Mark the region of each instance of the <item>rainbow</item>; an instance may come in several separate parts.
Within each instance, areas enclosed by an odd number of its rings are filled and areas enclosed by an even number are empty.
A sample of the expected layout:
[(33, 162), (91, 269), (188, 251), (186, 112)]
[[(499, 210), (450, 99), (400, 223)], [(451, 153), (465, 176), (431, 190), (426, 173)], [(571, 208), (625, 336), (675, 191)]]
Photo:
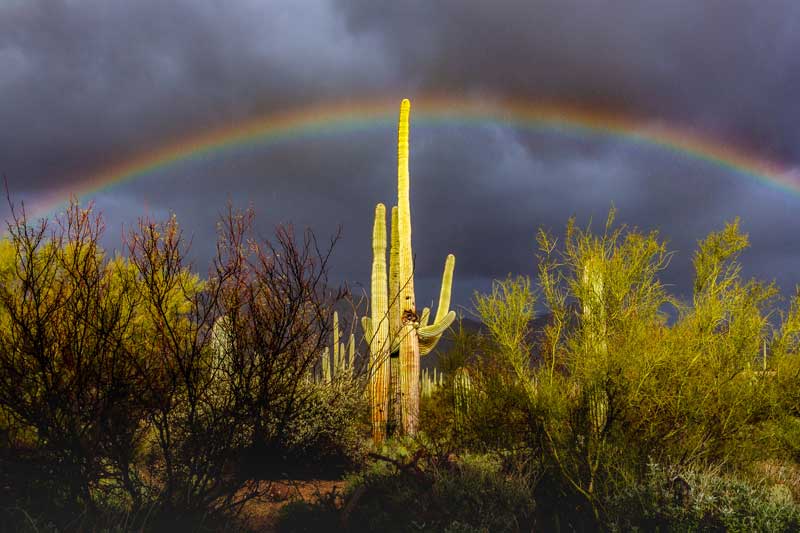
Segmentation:
[[(723, 167), (783, 191), (800, 195), (800, 174), (794, 169), (770, 162), (745, 149), (699, 135), (687, 128), (648, 122), (619, 114), (557, 104), (507, 100), (476, 100), (464, 98), (419, 97), (412, 101), (412, 125), (449, 124), (470, 126), (494, 123), (520, 129), (566, 130), (581, 135), (608, 136), (631, 142), (658, 147)], [(43, 215), (57, 209), (72, 194), (82, 198), (177, 163), (249, 145), (262, 145), (284, 140), (300, 139), (306, 136), (356, 131), (395, 124), (399, 102), (398, 98), (351, 102), (327, 103), (269, 115), (189, 136), (107, 168), (75, 185), (50, 192), (45, 199), (34, 205), (34, 212)]]

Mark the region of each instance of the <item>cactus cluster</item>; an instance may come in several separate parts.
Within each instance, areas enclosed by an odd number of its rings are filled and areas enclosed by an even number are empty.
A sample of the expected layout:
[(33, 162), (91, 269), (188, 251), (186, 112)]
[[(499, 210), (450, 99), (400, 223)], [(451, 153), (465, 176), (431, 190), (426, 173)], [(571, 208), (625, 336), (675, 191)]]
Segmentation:
[(425, 369), (422, 371), (420, 379), (420, 396), (423, 398), (428, 398), (432, 396), (433, 392), (442, 387), (444, 379), (443, 373), (438, 372), (435, 367), (432, 371)]
[(402, 100), (398, 128), (398, 205), (392, 208), (390, 259), (387, 277), (386, 252), (387, 242), (385, 205), (376, 205), (373, 232), (373, 260), (371, 286), (370, 316), (362, 317), (362, 324), (370, 352), (370, 395), (371, 399), (373, 439), (378, 443), (385, 439), (391, 414), (404, 434), (416, 434), (418, 422), (420, 387), (420, 356), (431, 352), (443, 333), (455, 319), (455, 313), (449, 310), (450, 295), (455, 258), (452, 254), (447, 255), (436, 316), (430, 325), (430, 308), (417, 315), (414, 288), (414, 259), (411, 246), (411, 229), (408, 162), (409, 158), (408, 125), (410, 101)]
[(333, 317), (333, 325), (332, 338), (333, 346), (333, 359), (331, 362), (331, 351), (327, 346), (324, 350), (321, 356), (321, 363), (322, 381), (326, 383), (331, 383), (335, 377), (342, 376), (347, 376), (352, 377), (355, 358), (355, 336), (351, 333), (347, 344), (340, 341), (341, 333), (339, 326), (338, 312), (334, 312)]

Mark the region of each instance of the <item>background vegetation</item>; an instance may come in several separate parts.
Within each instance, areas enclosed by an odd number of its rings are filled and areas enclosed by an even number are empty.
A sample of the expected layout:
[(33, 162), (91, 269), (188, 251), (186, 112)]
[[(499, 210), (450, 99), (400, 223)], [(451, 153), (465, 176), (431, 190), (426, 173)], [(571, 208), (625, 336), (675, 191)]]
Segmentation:
[(347, 304), (346, 291), (328, 284), (327, 264), (336, 239), (322, 249), (311, 232), (296, 236), (290, 228), (278, 228), (270, 242), (253, 234), (253, 213), (228, 209), (220, 219), (217, 254), (203, 278), (186, 262), (188, 243), (176, 220), (142, 221), (124, 236), (124, 254), (112, 255), (101, 250), (102, 216), (73, 203), (63, 215), (33, 224), (16, 211), (0, 248), (0, 526), (7, 531), (145, 530), (247, 528), (235, 520), (251, 500), (268, 496), (270, 479), (348, 475), (343, 495), (285, 506), (276, 527), (283, 531), (346, 530), (512, 531), (543, 530), (782, 531), (800, 529), (800, 296), (785, 302), (771, 283), (742, 279), (739, 257), (749, 244), (736, 221), (699, 242), (690, 301), (679, 300), (658, 279), (672, 256), (657, 234), (615, 225), (613, 211), (600, 234), (568, 224), (562, 239), (541, 232), (538, 280), (510, 277), (495, 283), (491, 293), (474, 295), (474, 311), (481, 328), (455, 327), (449, 349), (437, 359), (444, 381), (423, 388), (419, 435), (371, 447), (364, 361), (357, 356), (353, 370), (319, 380), (321, 356), (331, 340), (333, 310)]

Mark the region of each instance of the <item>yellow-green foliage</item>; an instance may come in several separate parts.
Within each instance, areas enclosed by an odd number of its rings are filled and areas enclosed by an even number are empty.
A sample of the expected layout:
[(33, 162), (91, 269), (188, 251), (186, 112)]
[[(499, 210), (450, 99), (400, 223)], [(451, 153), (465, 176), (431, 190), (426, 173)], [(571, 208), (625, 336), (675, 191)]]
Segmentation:
[[(800, 337), (800, 317), (796, 301), (773, 339), (768, 318), (777, 291), (773, 285), (742, 280), (738, 256), (749, 244), (736, 221), (701, 241), (694, 258), (696, 274), (691, 302), (681, 302), (669, 294), (658, 276), (672, 257), (655, 231), (647, 234), (623, 226), (615, 228), (613, 210), (600, 236), (569, 223), (562, 242), (540, 231), (539, 291), (550, 316), (537, 344), (532, 344), (529, 325), (534, 313), (535, 295), (527, 278), (496, 281), (490, 294), (476, 295), (475, 304), (492, 341), (473, 370), (473, 387), (483, 394), (475, 416), (484, 426), (503, 428), (506, 443), (510, 435), (537, 451), (535, 455), (556, 469), (569, 489), (584, 498), (598, 517), (602, 514), (603, 491), (651, 461), (685, 465), (740, 462), (744, 460), (742, 443), (752, 439), (756, 428), (774, 412), (774, 389), (785, 377), (764, 372), (764, 343), (771, 343), (769, 368), (800, 366), (786, 354), (797, 354)], [(800, 406), (797, 394), (792, 405)]]
[(492, 292), (487, 295), (476, 294), (474, 306), (495, 343), (495, 349), (501, 353), (502, 360), (509, 365), (517, 379), (523, 382), (528, 382), (530, 377), (530, 357), (532, 347), (530, 343), (530, 323), (534, 316), (535, 299), (530, 286), (530, 280), (524, 277), (512, 278), (501, 281), (495, 281), (492, 286)]

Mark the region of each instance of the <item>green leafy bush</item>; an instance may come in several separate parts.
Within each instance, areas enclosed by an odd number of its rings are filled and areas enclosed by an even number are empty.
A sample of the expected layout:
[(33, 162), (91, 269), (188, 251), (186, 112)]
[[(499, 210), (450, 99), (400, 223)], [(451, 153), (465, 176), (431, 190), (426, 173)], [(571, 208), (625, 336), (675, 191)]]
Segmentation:
[(747, 532), (753, 531), (774, 532), (796, 531), (800, 527), (800, 507), (794, 501), (787, 487), (780, 485), (770, 485), (725, 476), (712, 469), (679, 471), (675, 469), (666, 469), (656, 465), (649, 465), (648, 473), (641, 483), (629, 487), (609, 502), (609, 529), (616, 531), (710, 531)]
[(332, 384), (308, 382), (301, 384), (304, 393), (309, 395), (306, 408), (296, 414), (284, 432), (288, 439), (282, 444), (288, 457), (287, 465), (296, 465), (301, 466), (306, 475), (321, 476), (341, 475), (345, 471), (352, 469), (362, 463), (366, 455), (368, 441), (365, 437), (368, 433), (368, 405), (363, 393), (364, 385), (360, 378), (348, 378), (336, 379)]

